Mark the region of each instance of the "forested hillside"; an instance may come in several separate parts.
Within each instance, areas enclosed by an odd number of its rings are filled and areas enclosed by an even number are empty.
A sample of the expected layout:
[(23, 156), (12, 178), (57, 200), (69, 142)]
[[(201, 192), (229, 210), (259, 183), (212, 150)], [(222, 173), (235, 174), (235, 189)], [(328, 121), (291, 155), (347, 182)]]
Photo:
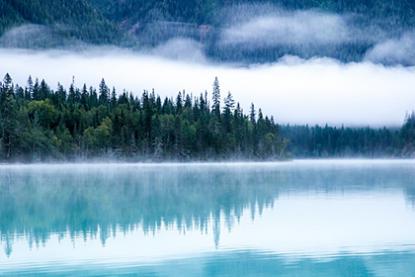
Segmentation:
[(39, 25), (50, 27), (52, 31), (64, 37), (69, 37), (92, 43), (107, 43), (114, 42), (119, 35), (116, 26), (109, 21), (86, 0), (73, 0), (69, 1), (63, 0), (0, 0), (0, 35), (14, 27), (30, 24)]
[(289, 9), (318, 9), (338, 13), (356, 13), (364, 15), (372, 20), (377, 19), (381, 20), (390, 25), (398, 24), (401, 25), (410, 25), (414, 23), (415, 7), (415, 2), (404, 0), (389, 1), (385, 0), (373, 0), (369, 1), (353, 0), (244, 0), (161, 0), (127, 0), (123, 1), (111, 0), (89, 0), (109, 18), (116, 21), (121, 22), (128, 20), (147, 22), (154, 20), (162, 20), (177, 21), (200, 24), (218, 24), (223, 20), (217, 17), (223, 8), (235, 5), (248, 4), (258, 5), (259, 4), (274, 4), (279, 7)]
[[(413, 26), (415, 26), (415, 2), (404, 0), (387, 1), (383, 0), (362, 1), (328, 0), (266, 0), (211, 0), (207, 1), (195, 0), (186, 1), (182, 0), (77, 0), (73, 1), (57, 0), (38, 0), (34, 1), (14, 0), (0, 0), (0, 34), (8, 34), (0, 39), (0, 45), (8, 47), (69, 47), (74, 41), (96, 44), (107, 44), (144, 50), (162, 45), (172, 39), (192, 39), (207, 57), (219, 61), (258, 63), (275, 61), (285, 55), (295, 55), (304, 58), (319, 56), (331, 57), (346, 62), (363, 60), (374, 46), (390, 39), (398, 40), (403, 36), (409, 33), (411, 43)], [(386, 57), (374, 57), (376, 62), (392, 63), (397, 62)], [(30, 27), (21, 29), (10, 29), (21, 25)], [(39, 30), (39, 26), (48, 28)], [(38, 36), (44, 37), (41, 41)]]
[[(90, 0), (104, 15), (126, 32), (135, 36), (141, 46), (154, 46), (177, 37), (187, 37), (201, 43), (207, 56), (220, 61), (258, 63), (274, 61), (287, 54), (308, 58), (315, 56), (328, 56), (345, 62), (362, 60), (367, 52), (378, 43), (389, 38), (397, 39), (415, 26), (415, 2), (403, 0), (390, 1), (380, 0), (367, 1), (323, 0), (273, 0), (269, 1), (257, 0), (211, 0), (207, 1), (193, 0), (189, 1), (177, 0), (156, 1), (132, 0), (119, 1), (109, 0)], [(232, 37), (227, 45), (223, 40), (225, 32), (232, 27), (241, 28), (232, 30), (248, 39), (242, 43), (233, 44), (239, 38)], [(288, 12), (309, 11), (317, 22), (305, 14), (299, 16)], [(319, 44), (319, 38), (333, 32), (330, 40)], [(292, 41), (296, 36), (304, 38), (302, 42), (298, 44)], [(338, 30), (336, 24), (344, 25), (349, 30)], [(350, 32), (349, 37), (342, 41), (343, 32)], [(319, 25), (319, 30), (313, 30), (313, 24)], [(329, 14), (313, 14), (313, 12), (325, 12)], [(312, 37), (305, 33), (308, 27)], [(289, 14), (277, 14), (282, 10)], [(337, 18), (329, 17), (336, 14)], [(268, 44), (269, 39), (274, 43)], [(242, 29), (247, 26), (251, 29)]]

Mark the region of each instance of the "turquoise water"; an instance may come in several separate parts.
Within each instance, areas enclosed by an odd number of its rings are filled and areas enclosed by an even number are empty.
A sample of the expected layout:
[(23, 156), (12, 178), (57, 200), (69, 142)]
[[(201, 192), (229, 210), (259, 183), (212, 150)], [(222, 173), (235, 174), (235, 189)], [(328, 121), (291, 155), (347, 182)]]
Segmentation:
[(37, 276), (114, 276), (118, 275), (141, 276), (415, 276), (415, 161), (384, 161), (346, 160), (342, 161), (301, 161), (274, 163), (178, 164), (105, 164), (0, 166), (0, 275)]

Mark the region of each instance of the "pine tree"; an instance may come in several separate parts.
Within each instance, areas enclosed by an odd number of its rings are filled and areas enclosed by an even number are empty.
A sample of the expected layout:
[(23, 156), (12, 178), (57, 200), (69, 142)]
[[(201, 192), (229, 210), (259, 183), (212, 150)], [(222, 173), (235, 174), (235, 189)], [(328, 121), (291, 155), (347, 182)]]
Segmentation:
[(225, 108), (224, 106), (224, 111), (229, 111), (229, 113), (233, 113), (232, 112), (235, 106), (235, 102), (231, 93), (232, 92), (228, 92), (228, 94), (225, 98), (224, 100)]
[(15, 144), (16, 130), (16, 111), (13, 87), (12, 80), (9, 74), (6, 74), (1, 88), (0, 97), (0, 110), (1, 128), (2, 136), (1, 143), (3, 155), (6, 160), (10, 159), (12, 157), (13, 145)]
[(117, 101), (117, 95), (115, 87), (113, 87), (111, 95), (111, 106), (113, 109), (116, 105)]
[(25, 99), (28, 100), (32, 99), (33, 89), (33, 81), (31, 76), (30, 75), (27, 82), (27, 86), (25, 90)]
[(104, 105), (108, 105), (109, 101), (109, 89), (107, 85), (106, 84), (104, 79), (102, 79), (99, 85), (99, 104)]
[(43, 100), (49, 97), (50, 91), (50, 89), (48, 85), (47, 85), (45, 80), (43, 78), (40, 84), (39, 93), (39, 97), (42, 101)]
[(58, 89), (55, 95), (57, 105), (63, 105), (67, 99), (66, 98), (66, 91), (63, 86), (59, 83), (58, 84)]
[(40, 89), (39, 80), (36, 78), (35, 82), (33, 86), (32, 97), (35, 100), (41, 100)]
[(182, 112), (183, 104), (182, 94), (183, 93), (179, 92), (176, 98), (176, 113), (179, 114)]
[(224, 100), (224, 104), (225, 104), (223, 113), (224, 115), (225, 128), (227, 132), (230, 132), (231, 130), (231, 118), (232, 112), (235, 106), (235, 102), (231, 93), (229, 91), (227, 96), (226, 96)]
[(256, 114), (255, 107), (253, 103), (251, 103), (250, 114), (250, 120), (252, 124), (255, 124), (256, 122)]
[(218, 117), (220, 116), (220, 101), (221, 97), (220, 86), (218, 78), (216, 76), (213, 84), (212, 99), (212, 110), (214, 114)]
[(84, 84), (82, 89), (80, 102), (82, 106), (86, 109), (89, 107), (89, 96), (86, 84)]
[(76, 100), (76, 94), (75, 89), (74, 82), (72, 82), (69, 89), (68, 97), (68, 101), (70, 105), (74, 105)]

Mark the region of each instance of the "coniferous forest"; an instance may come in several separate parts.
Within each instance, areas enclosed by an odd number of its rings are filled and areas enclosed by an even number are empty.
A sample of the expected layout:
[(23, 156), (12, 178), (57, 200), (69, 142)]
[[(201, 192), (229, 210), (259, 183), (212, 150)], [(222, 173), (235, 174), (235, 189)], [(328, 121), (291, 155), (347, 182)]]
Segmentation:
[[(258, 0), (208, 0), (204, 1), (188, 0), (126, 0), (122, 1), (106, 0), (74, 0), (70, 1), (60, 0), (0, 0), (0, 47), (37, 49), (50, 48), (83, 48), (86, 44), (99, 45), (112, 45), (140, 50), (155, 47), (175, 38), (186, 38), (191, 39), (203, 45), (205, 55), (216, 61), (251, 63), (273, 62), (288, 54), (306, 58), (317, 56), (331, 57), (344, 62), (361, 61), (372, 47), (388, 38), (396, 38), (407, 32), (411, 33), (415, 24), (415, 2), (404, 0), (387, 1), (381, 0), (372, 1), (340, 0), (272, 0), (268, 1)], [(259, 43), (260, 47), (250, 48), (248, 44), (243, 47), (223, 44), (222, 33), (230, 24), (229, 20), (236, 15), (252, 19), (257, 15), (256, 9), (262, 6), (264, 10), (280, 9), (286, 11), (317, 11), (326, 12), (328, 16), (332, 14), (343, 16), (352, 29), (366, 30), (359, 40), (359, 32), (345, 42), (334, 41), (317, 48), (312, 42), (311, 47), (281, 44), (271, 45)], [(386, 64), (394, 62), (386, 60)], [(321, 27), (330, 29), (331, 26)]]
[(260, 109), (256, 111), (253, 104), (249, 115), (244, 114), (239, 104), (235, 101), (229, 92), (222, 103), (219, 82), (216, 78), (213, 85), (212, 99), (208, 100), (207, 93), (195, 96), (181, 92), (174, 98), (162, 98), (153, 92), (144, 91), (141, 97), (135, 97), (125, 91), (119, 94), (102, 80), (98, 89), (85, 87), (77, 88), (72, 84), (67, 90), (59, 84), (57, 90), (52, 90), (46, 82), (29, 79), (25, 88), (13, 84), (11, 77), (6, 75), (1, 86), (0, 98), (1, 116), (1, 160), (23, 160), (27, 161), (46, 160), (63, 160), (97, 158), (129, 159), (133, 160), (162, 159), (187, 160), (192, 159), (229, 159), (234, 158), (253, 159), (278, 158), (282, 157), (287, 143), (280, 135), (278, 126), (273, 119), (263, 115)]
[(362, 128), (322, 126), (281, 126), (271, 117), (266, 116), (252, 104), (249, 112), (245, 113), (229, 92), (222, 100), (219, 79), (214, 80), (211, 100), (207, 92), (196, 96), (180, 91), (175, 98), (162, 98), (153, 91), (144, 91), (140, 98), (125, 91), (118, 93), (115, 88), (109, 88), (103, 79), (98, 88), (84, 86), (80, 89), (72, 84), (68, 89), (59, 84), (55, 91), (45, 81), (33, 80), (30, 76), (25, 87), (14, 84), (8, 73), (1, 84), (0, 95), (0, 145), (1, 161), (83, 160), (88, 159), (107, 158), (138, 161), (153, 160), (213, 160), (246, 159), (260, 160), (299, 157), (392, 157), (411, 156), (415, 148), (413, 144), (415, 136), (415, 115), (409, 115), (402, 128)]

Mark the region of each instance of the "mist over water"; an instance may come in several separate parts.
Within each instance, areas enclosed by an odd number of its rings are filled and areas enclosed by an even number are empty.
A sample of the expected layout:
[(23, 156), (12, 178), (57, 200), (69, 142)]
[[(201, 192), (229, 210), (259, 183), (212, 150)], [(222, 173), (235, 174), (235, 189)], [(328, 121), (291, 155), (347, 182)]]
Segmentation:
[[(117, 48), (92, 48), (78, 52), (58, 50), (45, 51), (4, 49), (0, 49), (0, 74), (11, 73), (15, 83), (25, 85), (29, 75), (35, 78), (44, 79), (55, 89), (58, 82), (68, 86), (74, 75), (76, 85), (80, 87), (84, 84), (96, 86), (103, 77), (110, 86), (115, 86), (120, 93), (123, 88), (138, 95), (145, 89), (150, 90), (154, 88), (157, 93), (163, 96), (174, 97), (178, 91), (184, 90), (197, 96), (206, 90), (211, 91), (211, 85), (215, 76), (219, 76), (223, 97), (230, 90), (246, 111), (252, 101), (258, 107), (262, 107), (264, 113), (275, 117), (277, 121), (283, 123), (334, 124), (384, 126), (396, 126), (402, 123), (406, 114), (415, 108), (415, 69), (411, 67), (396, 66), (390, 67), (366, 62), (345, 64), (329, 58), (317, 58), (306, 60), (288, 56), (275, 63), (245, 66), (210, 62), (199, 58), (204, 56), (199, 52), (192, 53), (192, 44), (186, 47), (184, 42), (177, 42), (170, 43), (177, 53), (170, 51), (168, 45), (157, 52), (145, 54)], [(176, 59), (182, 55), (198, 58), (192, 60)]]
[(352, 267), (359, 276), (394, 276), (386, 273), (401, 271), (403, 276), (414, 276), (413, 260), (415, 253), (415, 216), (414, 160), (352, 160), (306, 161), (302, 160), (293, 162), (243, 163), (147, 164), (104, 164), (0, 165), (0, 188), (2, 192), (0, 206), (0, 274), (12, 275), (59, 274), (63, 272), (83, 276), (128, 273), (142, 275), (148, 272), (171, 272), (172, 268), (179, 273), (164, 275), (182, 276), (181, 271), (199, 276), (233, 275), (237, 270), (254, 272), (266, 276), (274, 276), (276, 272), (295, 272), (294, 276), (301, 276), (305, 269), (312, 276), (332, 276), (335, 271), (349, 272)]

